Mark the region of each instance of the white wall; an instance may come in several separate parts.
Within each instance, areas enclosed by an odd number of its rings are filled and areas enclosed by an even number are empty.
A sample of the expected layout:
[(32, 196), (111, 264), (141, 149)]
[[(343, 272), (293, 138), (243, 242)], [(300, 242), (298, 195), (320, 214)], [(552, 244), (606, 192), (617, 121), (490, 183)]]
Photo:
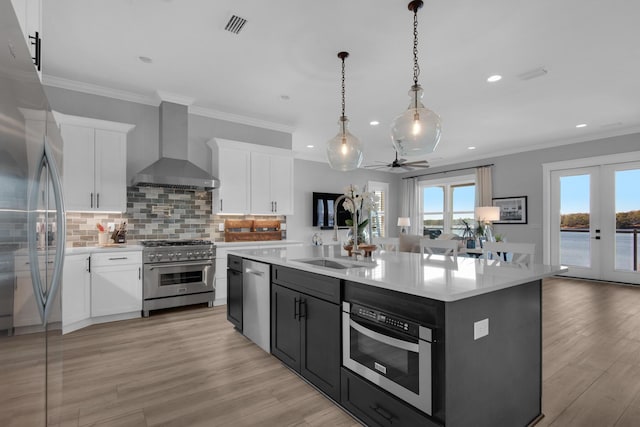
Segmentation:
[[(345, 187), (350, 184), (355, 184), (361, 188), (369, 181), (385, 182), (389, 184), (388, 212), (386, 213), (390, 226), (388, 230), (390, 236), (397, 236), (398, 232), (397, 227), (393, 226), (399, 213), (400, 193), (400, 179), (398, 174), (394, 174), (364, 169), (347, 172), (341, 172), (331, 169), (327, 163), (314, 162), (306, 160), (296, 159), (294, 163), (294, 215), (287, 217), (287, 239), (302, 241), (310, 244), (314, 233), (320, 233), (325, 244), (332, 243), (333, 230), (322, 230), (318, 227), (312, 227), (312, 192), (319, 192), (343, 193)], [(347, 231), (341, 229), (339, 238), (342, 242)]]
[[(498, 224), (494, 226), (494, 233), (503, 234), (510, 242), (532, 242), (536, 244), (536, 262), (542, 262), (543, 234), (543, 226), (542, 222), (543, 214), (543, 187), (542, 164), (552, 162), (635, 151), (640, 150), (640, 133), (590, 141), (540, 150), (530, 151), (511, 155), (488, 158), (477, 161), (445, 166), (431, 169), (426, 173), (432, 173), (493, 163), (493, 197), (528, 196), (528, 224), (524, 225), (508, 224)], [(444, 174), (437, 174), (423, 177), (422, 179), (429, 179), (440, 178)], [(470, 171), (460, 171), (445, 175), (450, 176), (467, 173)], [(403, 177), (412, 176), (406, 173)]]

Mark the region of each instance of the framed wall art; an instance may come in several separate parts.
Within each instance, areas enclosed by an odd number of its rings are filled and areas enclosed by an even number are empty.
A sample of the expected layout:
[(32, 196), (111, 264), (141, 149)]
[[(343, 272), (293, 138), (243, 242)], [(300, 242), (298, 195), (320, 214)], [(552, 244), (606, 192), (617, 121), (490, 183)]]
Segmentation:
[(492, 200), (493, 206), (497, 206), (500, 207), (500, 219), (497, 221), (493, 221), (494, 224), (527, 224), (527, 196), (521, 196), (517, 197), (493, 198)]

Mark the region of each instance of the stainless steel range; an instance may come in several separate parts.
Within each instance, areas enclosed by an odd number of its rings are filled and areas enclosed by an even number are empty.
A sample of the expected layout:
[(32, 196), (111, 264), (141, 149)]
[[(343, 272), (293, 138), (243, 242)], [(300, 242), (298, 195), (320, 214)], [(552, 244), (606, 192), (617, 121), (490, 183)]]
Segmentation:
[(148, 317), (151, 310), (208, 302), (208, 307), (213, 307), (215, 292), (214, 278), (215, 274), (215, 247), (213, 242), (204, 240), (148, 240), (140, 242), (143, 247), (143, 317)]

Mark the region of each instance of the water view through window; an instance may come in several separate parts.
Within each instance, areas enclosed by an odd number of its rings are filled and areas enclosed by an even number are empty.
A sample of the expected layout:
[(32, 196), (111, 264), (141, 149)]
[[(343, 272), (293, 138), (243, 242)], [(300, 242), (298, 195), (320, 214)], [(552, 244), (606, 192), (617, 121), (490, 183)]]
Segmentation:
[[(560, 206), (561, 214), (560, 229), (560, 262), (564, 265), (590, 268), (593, 239), (590, 232), (590, 174), (584, 175), (566, 176), (560, 178)], [(640, 199), (637, 195), (637, 184), (640, 180), (640, 169), (615, 171), (615, 270), (634, 271), (634, 239), (636, 257), (640, 250), (640, 203)], [(614, 221), (614, 218), (602, 218), (601, 221)], [(638, 260), (635, 258), (636, 268)]]

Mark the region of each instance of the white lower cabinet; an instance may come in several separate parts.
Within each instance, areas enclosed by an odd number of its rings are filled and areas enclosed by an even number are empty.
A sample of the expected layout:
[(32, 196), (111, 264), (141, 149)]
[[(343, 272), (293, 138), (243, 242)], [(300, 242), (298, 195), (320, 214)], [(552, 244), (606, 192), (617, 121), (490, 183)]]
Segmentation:
[(138, 312), (142, 311), (142, 259), (141, 252), (112, 252), (114, 253), (92, 254), (91, 259), (91, 317)]
[(64, 334), (88, 325), (91, 315), (91, 289), (90, 258), (90, 254), (79, 254), (75, 255), (66, 255), (64, 264), (62, 288), (62, 310), (63, 332)]
[(92, 324), (140, 317), (142, 308), (142, 282), (141, 278), (142, 258), (142, 251), (113, 251), (115, 252), (71, 254), (65, 256), (62, 287), (62, 325), (63, 333), (68, 333)]

